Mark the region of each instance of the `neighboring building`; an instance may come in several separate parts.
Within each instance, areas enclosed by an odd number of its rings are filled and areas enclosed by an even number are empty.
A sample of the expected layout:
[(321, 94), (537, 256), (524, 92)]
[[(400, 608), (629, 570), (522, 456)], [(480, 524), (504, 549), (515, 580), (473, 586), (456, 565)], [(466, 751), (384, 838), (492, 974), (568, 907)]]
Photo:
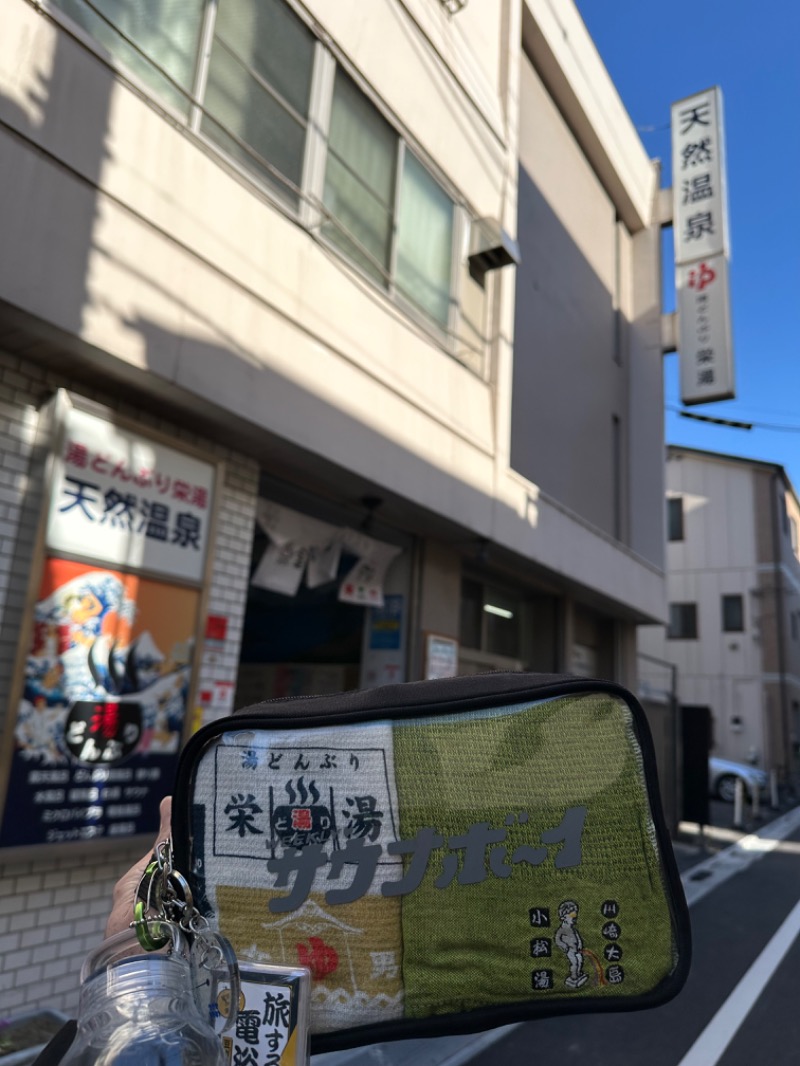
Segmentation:
[[(501, 667), (567, 671), (636, 683), (636, 625), (665, 621), (659, 181), (571, 0), (512, 0), (463, 6), (426, 0), (315, 0), (198, 0), (162, 5), (164, 23), (150, 22), (151, 5), (93, 0), (5, 0), (0, 45), (0, 225), (4, 236), (0, 267), (0, 684), (10, 697), (1, 712), (0, 984), (5, 1012), (40, 1004), (73, 1009), (81, 956), (98, 941), (115, 877), (150, 844), (155, 800), (168, 786), (181, 731), (255, 699)], [(64, 694), (70, 670), (80, 681), (81, 700)]]
[(714, 755), (776, 771), (782, 781), (800, 768), (800, 553), (798, 542), (800, 503), (782, 465), (675, 446), (667, 450), (667, 504), (669, 627), (643, 627), (639, 634), (640, 650), (676, 664), (680, 704), (711, 708)]

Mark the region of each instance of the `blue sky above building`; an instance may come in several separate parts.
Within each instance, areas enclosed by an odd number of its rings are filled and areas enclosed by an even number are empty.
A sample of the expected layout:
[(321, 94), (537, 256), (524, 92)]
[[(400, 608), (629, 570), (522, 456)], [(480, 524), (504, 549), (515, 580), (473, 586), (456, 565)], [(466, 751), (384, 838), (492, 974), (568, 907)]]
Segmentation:
[[(797, 344), (800, 333), (800, 200), (796, 191), (800, 166), (800, 139), (796, 134), (800, 79), (796, 42), (800, 36), (800, 6), (781, 0), (766, 0), (757, 6), (731, 0), (673, 0), (668, 6), (647, 4), (637, 0), (576, 0), (580, 12), (650, 156), (662, 160), (662, 185), (671, 184), (670, 103), (716, 84), (721, 87), (724, 99), (731, 248), (731, 297), (737, 389), (736, 399), (691, 408), (692, 413), (754, 423), (751, 431), (704, 424), (682, 417), (677, 354), (665, 356), (666, 441), (780, 463), (785, 467), (796, 489), (800, 492), (800, 361)], [(665, 311), (674, 309), (671, 230), (665, 231)]]

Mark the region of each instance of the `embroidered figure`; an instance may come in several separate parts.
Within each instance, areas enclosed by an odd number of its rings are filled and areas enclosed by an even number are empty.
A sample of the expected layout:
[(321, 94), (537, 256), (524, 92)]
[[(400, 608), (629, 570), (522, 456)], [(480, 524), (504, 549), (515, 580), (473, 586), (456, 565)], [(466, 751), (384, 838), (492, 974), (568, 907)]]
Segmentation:
[(561, 924), (554, 937), (556, 946), (566, 955), (570, 969), (569, 976), (565, 979), (565, 983), (568, 988), (577, 989), (588, 981), (588, 975), (583, 972), (583, 942), (575, 923), (579, 912), (578, 904), (571, 900), (566, 900), (559, 905), (558, 914)]

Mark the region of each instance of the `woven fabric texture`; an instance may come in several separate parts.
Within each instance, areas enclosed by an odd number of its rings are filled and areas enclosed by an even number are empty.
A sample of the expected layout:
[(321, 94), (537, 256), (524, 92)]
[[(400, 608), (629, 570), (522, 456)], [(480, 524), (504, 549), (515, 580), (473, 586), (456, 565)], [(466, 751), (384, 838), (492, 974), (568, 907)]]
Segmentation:
[[(194, 803), (194, 870), (207, 908), (242, 957), (278, 965), (307, 965), (312, 974), (312, 1033), (331, 1032), (399, 1018), (422, 1018), (500, 1005), (575, 999), (618, 1000), (651, 992), (674, 968), (677, 956), (669, 900), (648, 799), (642, 759), (629, 706), (615, 695), (588, 693), (456, 715), (336, 726), (330, 729), (268, 729), (228, 733), (208, 747), (196, 770)], [(320, 863), (302, 870), (296, 859), (315, 851)]]

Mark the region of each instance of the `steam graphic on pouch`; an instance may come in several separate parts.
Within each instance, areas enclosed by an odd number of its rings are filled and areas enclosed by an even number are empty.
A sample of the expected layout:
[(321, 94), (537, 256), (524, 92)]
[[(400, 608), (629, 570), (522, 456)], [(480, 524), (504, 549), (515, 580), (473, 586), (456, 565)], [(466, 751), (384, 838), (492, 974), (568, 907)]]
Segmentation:
[(56, 765), (75, 760), (86, 765), (113, 766), (133, 753), (169, 754), (178, 751), (189, 683), (193, 643), (191, 639), (175, 643), (167, 657), (162, 653), (147, 630), (132, 636), (138, 605), (127, 593), (123, 578), (109, 571), (89, 570), (63, 583), (36, 604), (32, 643), (26, 662), (24, 687), (15, 734), (21, 758), (44, 765)]

